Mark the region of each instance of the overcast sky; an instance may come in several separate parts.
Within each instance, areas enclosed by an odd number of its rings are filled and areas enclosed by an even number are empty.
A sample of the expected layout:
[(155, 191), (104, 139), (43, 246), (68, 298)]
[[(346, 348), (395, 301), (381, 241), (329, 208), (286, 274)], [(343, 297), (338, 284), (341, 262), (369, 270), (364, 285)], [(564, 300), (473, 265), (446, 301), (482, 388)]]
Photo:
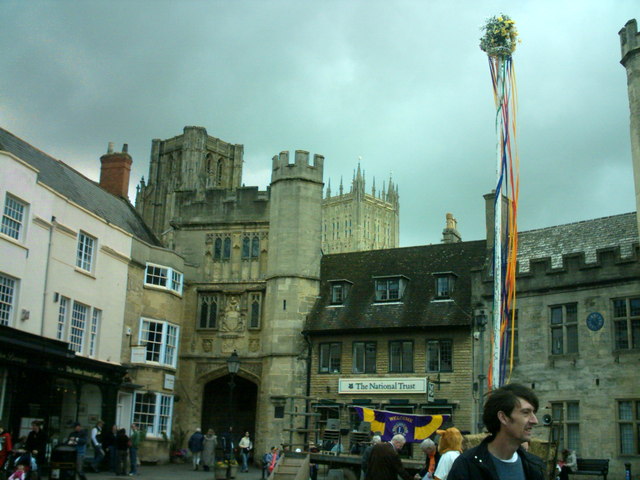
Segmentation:
[(495, 187), (494, 109), (487, 55), (479, 49), (480, 28), (491, 15), (506, 13), (516, 21), (522, 42), (514, 54), (519, 99), (518, 140), (521, 162), (520, 231), (635, 211), (629, 133), (629, 114), (625, 70), (620, 64), (619, 30), (640, 12), (638, 1), (490, 1), (306, 0), (164, 1), (160, 0), (48, 1), (1, 0), (0, 5), (0, 126), (98, 181), (99, 159), (113, 140), (117, 151), (126, 142), (133, 159), (132, 188), (148, 173), (151, 139), (179, 136), (185, 125), (204, 126), (208, 134), (245, 147), (244, 184), (266, 187), (270, 177), (270, 158), (279, 151), (301, 149), (325, 155), (325, 179), (336, 193), (341, 176), (347, 189), (360, 156), (369, 190), (374, 176), (378, 189), (391, 174), (400, 189), (401, 246), (439, 243), (447, 212), (453, 212), (464, 241), (485, 238), (483, 195)]

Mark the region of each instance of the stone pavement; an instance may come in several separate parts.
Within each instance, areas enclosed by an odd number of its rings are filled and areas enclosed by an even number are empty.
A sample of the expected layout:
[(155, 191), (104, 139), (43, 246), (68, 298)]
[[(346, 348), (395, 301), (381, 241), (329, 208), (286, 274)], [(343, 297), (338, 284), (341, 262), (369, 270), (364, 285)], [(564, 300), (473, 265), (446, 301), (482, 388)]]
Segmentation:
[[(158, 466), (144, 466), (139, 467), (139, 475), (135, 477), (123, 476), (116, 476), (115, 474), (106, 472), (95, 473), (84, 471), (88, 480), (121, 480), (127, 478), (136, 478), (142, 480), (214, 480), (214, 471), (204, 472), (201, 467), (198, 471), (194, 471), (191, 463), (177, 464), (169, 464)], [(238, 472), (235, 480), (261, 480), (261, 472), (259, 468), (251, 465), (248, 473)]]

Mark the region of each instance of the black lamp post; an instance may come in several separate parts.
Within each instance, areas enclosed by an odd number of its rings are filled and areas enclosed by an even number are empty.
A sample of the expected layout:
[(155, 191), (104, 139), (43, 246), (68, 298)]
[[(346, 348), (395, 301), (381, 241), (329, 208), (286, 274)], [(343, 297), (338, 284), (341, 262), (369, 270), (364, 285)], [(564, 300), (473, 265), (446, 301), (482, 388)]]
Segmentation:
[(480, 310), (475, 317), (476, 326), (479, 334), (480, 354), (479, 362), (480, 361), (478, 380), (478, 424), (477, 422), (478, 433), (481, 432), (484, 425), (482, 420), (484, 389), (484, 382), (486, 378), (484, 370), (484, 334), (488, 320), (486, 312), (484, 310)]
[[(230, 426), (234, 426), (234, 416), (233, 393), (235, 386), (234, 378), (238, 371), (240, 366), (240, 360), (237, 354), (236, 350), (234, 350), (227, 360), (227, 366), (230, 377), (229, 384), (229, 412)], [(229, 460), (229, 464), (227, 472), (227, 478), (230, 478), (230, 471), (231, 461), (233, 458), (233, 449), (231, 449)], [(230, 431), (228, 441), (232, 441), (232, 431)]]

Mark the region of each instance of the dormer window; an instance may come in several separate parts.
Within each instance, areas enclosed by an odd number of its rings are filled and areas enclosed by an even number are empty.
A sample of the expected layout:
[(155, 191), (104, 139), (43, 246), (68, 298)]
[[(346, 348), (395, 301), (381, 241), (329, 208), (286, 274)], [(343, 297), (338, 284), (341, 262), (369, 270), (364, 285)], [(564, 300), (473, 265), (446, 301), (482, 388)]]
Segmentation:
[(397, 301), (402, 299), (408, 280), (405, 276), (394, 276), (392, 277), (379, 277), (375, 278), (375, 298), (376, 302)]
[(352, 283), (347, 280), (335, 280), (330, 282), (331, 305), (343, 305), (347, 298)]
[(454, 291), (455, 281), (457, 276), (452, 272), (442, 272), (440, 273), (434, 273), (435, 279), (435, 299), (449, 299)]

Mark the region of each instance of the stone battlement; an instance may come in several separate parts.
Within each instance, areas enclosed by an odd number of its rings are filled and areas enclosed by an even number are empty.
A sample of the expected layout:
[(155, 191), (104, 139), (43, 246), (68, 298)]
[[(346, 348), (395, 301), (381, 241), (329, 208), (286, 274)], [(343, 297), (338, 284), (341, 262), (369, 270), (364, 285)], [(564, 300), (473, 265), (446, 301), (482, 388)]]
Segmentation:
[(624, 28), (619, 31), (621, 46), (621, 63), (624, 65), (629, 55), (640, 48), (640, 36), (638, 33), (637, 23), (635, 19), (627, 21)]
[[(593, 284), (597, 269), (597, 281), (603, 283), (628, 279), (634, 279), (640, 277), (640, 246), (636, 241), (630, 249), (618, 247), (607, 247), (595, 250), (595, 255), (591, 252), (575, 252), (563, 254), (560, 258), (552, 257), (530, 258), (524, 265), (519, 262), (517, 269), (517, 290), (521, 292), (542, 289), (551, 290), (555, 288), (563, 288), (569, 285), (584, 284)], [(483, 282), (488, 283), (492, 282), (491, 272), (485, 268), (483, 275)]]
[(289, 163), (289, 151), (283, 151), (278, 155), (274, 156), (272, 160), (272, 174), (271, 183), (285, 179), (302, 179), (322, 184), (324, 160), (324, 156), (316, 154), (313, 157), (313, 164), (309, 163), (310, 154), (306, 151), (300, 150), (296, 150), (294, 159), (295, 163)]

